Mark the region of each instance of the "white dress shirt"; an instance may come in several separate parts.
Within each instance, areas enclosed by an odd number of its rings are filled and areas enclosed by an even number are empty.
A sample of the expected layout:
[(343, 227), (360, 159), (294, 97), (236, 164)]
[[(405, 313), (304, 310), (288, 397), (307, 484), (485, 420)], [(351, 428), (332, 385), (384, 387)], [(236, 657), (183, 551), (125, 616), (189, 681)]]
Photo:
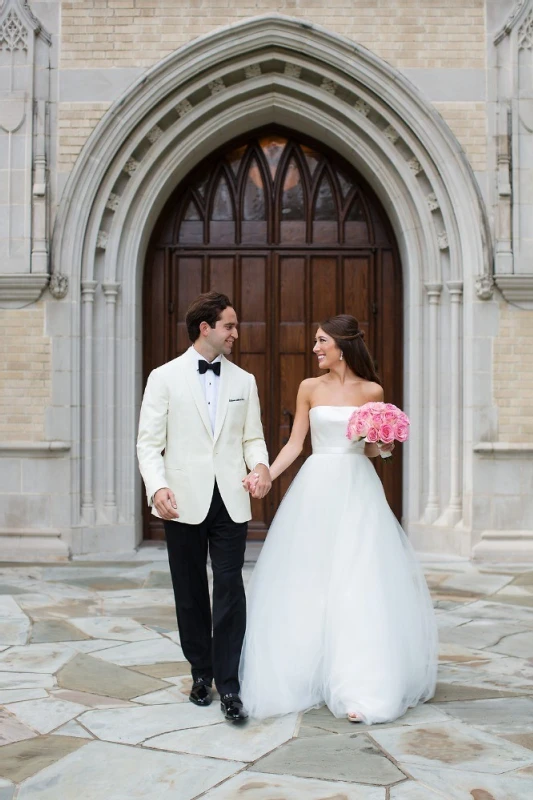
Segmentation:
[[(216, 421), (218, 399), (220, 380), (220, 376), (215, 374), (212, 370), (208, 370), (203, 374), (197, 373), (202, 386), (207, 405), (212, 431), (214, 433)], [(207, 360), (197, 352), (195, 348), (191, 348), (195, 350), (198, 361)], [(209, 363), (217, 363), (221, 362), (221, 356), (219, 356)]]

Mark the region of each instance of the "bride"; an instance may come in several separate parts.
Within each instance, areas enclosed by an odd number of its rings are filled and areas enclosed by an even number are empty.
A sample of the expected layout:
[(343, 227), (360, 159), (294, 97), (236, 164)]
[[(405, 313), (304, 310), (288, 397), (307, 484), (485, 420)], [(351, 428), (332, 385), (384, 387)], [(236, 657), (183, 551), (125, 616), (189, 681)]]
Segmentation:
[[(346, 437), (347, 422), (354, 409), (370, 401), (383, 401), (383, 392), (355, 317), (340, 314), (327, 320), (317, 330), (314, 351), (324, 375), (302, 381), (298, 392), (296, 413), (290, 438), (270, 467), (274, 481), (300, 455), (310, 425), (313, 450), (287, 492), (274, 519), (251, 580), (248, 598), (248, 620), (240, 667), (242, 699), (251, 716), (259, 719), (317, 707), (325, 703), (336, 717), (347, 715), (352, 722), (378, 723), (398, 719), (408, 708), (431, 698), (436, 685), (437, 637), (433, 609), (425, 580), (408, 540), (387, 504), (381, 482), (369, 460), (379, 455), (378, 445), (350, 442)], [(245, 487), (253, 493), (253, 485), (245, 481)]]

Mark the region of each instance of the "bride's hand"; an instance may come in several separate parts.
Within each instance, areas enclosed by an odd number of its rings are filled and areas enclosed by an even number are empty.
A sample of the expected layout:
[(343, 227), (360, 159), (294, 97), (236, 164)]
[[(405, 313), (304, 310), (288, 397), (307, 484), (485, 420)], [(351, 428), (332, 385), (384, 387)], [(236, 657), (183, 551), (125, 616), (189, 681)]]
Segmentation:
[(259, 475), (254, 471), (248, 474), (242, 481), (243, 487), (247, 492), (252, 494), (256, 486), (259, 479)]
[(392, 452), (395, 448), (395, 444), (396, 443), (392, 442), (390, 443), (384, 444), (386, 443), (381, 443), (377, 445), (380, 451), (384, 452), (388, 452), (392, 453)]

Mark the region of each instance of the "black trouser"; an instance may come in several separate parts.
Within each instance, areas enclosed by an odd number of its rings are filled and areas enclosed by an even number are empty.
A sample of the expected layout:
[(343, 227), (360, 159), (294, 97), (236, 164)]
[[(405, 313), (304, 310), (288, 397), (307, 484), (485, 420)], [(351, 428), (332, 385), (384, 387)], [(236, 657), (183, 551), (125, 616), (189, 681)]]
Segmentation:
[[(242, 575), (248, 523), (234, 523), (228, 513), (215, 483), (211, 505), (206, 519), (198, 525), (194, 525), (165, 520), (164, 525), (177, 614), (180, 642), (185, 656), (191, 665), (193, 678), (213, 678), (220, 694), (239, 692), (238, 670), (246, 622), (246, 603)], [(211, 613), (206, 566), (208, 547), (213, 571), (213, 619)]]

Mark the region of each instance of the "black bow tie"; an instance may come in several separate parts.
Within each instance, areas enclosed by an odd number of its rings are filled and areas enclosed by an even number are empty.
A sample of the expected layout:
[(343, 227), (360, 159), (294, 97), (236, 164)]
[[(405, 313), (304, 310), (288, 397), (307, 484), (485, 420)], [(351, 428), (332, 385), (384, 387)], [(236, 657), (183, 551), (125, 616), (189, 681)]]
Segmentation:
[(205, 374), (208, 370), (212, 370), (216, 376), (220, 376), (221, 365), (220, 362), (210, 363), (204, 360), (198, 360), (198, 368), (200, 375)]

